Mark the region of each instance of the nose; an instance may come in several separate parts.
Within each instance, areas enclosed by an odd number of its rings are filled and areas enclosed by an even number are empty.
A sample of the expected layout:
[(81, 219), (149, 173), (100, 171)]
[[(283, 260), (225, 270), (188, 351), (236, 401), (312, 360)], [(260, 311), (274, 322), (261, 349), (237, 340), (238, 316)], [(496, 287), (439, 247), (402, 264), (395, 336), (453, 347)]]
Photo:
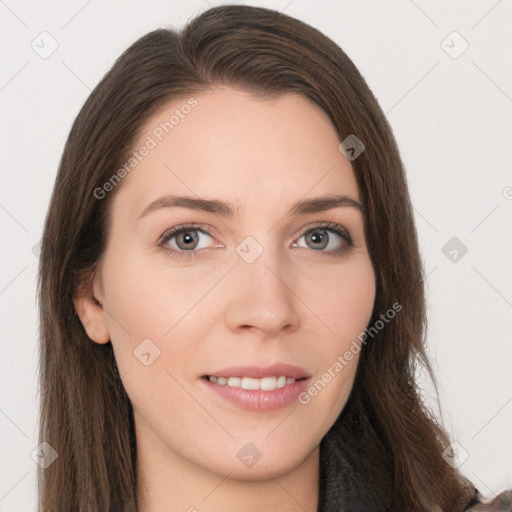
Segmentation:
[(292, 276), (290, 276), (289, 267), (284, 261), (280, 261), (279, 256), (271, 254), (271, 250), (266, 250), (252, 263), (247, 262), (237, 256), (235, 267), (231, 273), (231, 283), (225, 321), (230, 330), (238, 334), (251, 331), (258, 332), (261, 337), (270, 338), (278, 337), (281, 331), (292, 332), (298, 329), (300, 320), (296, 307), (298, 299), (293, 290)]

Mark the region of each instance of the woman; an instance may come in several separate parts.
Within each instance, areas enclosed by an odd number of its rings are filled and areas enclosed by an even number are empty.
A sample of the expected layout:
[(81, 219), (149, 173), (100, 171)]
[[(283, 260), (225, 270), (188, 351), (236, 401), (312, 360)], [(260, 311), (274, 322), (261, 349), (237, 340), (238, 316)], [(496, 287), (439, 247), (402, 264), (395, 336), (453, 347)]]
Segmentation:
[(476, 488), (449, 463), (450, 441), (420, 400), (414, 377), (418, 362), (431, 371), (423, 347), (425, 320), (424, 277), (404, 171), (392, 131), (368, 86), (344, 52), (320, 32), (289, 16), (258, 7), (224, 6), (207, 10), (178, 33), (161, 29), (142, 37), (123, 54), (91, 94), (74, 123), (63, 154), (45, 226), (40, 269), (41, 345), (41, 409), (40, 442), (48, 442), (59, 456), (39, 475), (40, 511), (264, 510), (359, 511), (408, 510), (423, 511), (512, 510), (509, 492), (499, 498), (504, 505), (482, 504)]

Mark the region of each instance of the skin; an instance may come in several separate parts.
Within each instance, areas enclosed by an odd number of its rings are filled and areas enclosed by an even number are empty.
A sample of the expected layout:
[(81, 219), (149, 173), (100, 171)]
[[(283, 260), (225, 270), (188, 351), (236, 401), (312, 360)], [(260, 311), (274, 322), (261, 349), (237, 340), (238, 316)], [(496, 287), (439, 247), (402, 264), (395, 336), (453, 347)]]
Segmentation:
[[(303, 366), (316, 382), (369, 324), (375, 297), (375, 277), (364, 234), (363, 213), (347, 205), (318, 213), (290, 216), (285, 214), (296, 200), (340, 193), (360, 201), (351, 162), (338, 150), (340, 139), (324, 112), (302, 96), (289, 94), (270, 100), (257, 99), (245, 91), (219, 88), (195, 95), (198, 105), (124, 178), (115, 195), (106, 252), (99, 263), (89, 292), (75, 299), (75, 306), (91, 340), (98, 343), (112, 342), (121, 378), (133, 405), (137, 440), (139, 508), (143, 512), (166, 510), (210, 512), (318, 510), (319, 444), (340, 413), (351, 391), (358, 361), (358, 353), (306, 406), (297, 401), (274, 411), (245, 411), (225, 401), (201, 382), (200, 377), (231, 365), (267, 365), (282, 362)], [(181, 194), (225, 200), (240, 208), (239, 216), (231, 218), (186, 208), (159, 208), (139, 218), (146, 206), (166, 194)], [(206, 224), (208, 233), (195, 231), (199, 239), (193, 251), (186, 251), (182, 235), (165, 243), (185, 255), (178, 260), (157, 241), (168, 228), (194, 222)], [(318, 222), (336, 222), (351, 235), (353, 247), (337, 234), (328, 230), (329, 242), (315, 245), (304, 233)], [(137, 147), (187, 99), (172, 102), (152, 117), (142, 130)], [(250, 235), (263, 247), (263, 253), (251, 264), (242, 259), (234, 249)], [(160, 349), (160, 355), (147, 367), (133, 353), (146, 338)], [(251, 468), (243, 464), (236, 453), (250, 441), (263, 455)]]

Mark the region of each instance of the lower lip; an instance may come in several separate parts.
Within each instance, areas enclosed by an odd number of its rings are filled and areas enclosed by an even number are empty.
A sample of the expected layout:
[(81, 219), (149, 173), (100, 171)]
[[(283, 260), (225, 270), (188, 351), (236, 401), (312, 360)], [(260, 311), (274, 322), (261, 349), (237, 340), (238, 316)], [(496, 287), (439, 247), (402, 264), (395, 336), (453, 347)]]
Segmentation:
[(248, 390), (238, 387), (232, 387), (211, 382), (209, 379), (201, 378), (205, 385), (214, 392), (218, 394), (229, 402), (244, 410), (261, 411), (266, 411), (279, 409), (287, 406), (297, 400), (298, 396), (307, 388), (307, 379), (296, 381), (292, 384), (286, 385), (284, 387), (269, 391), (261, 390)]

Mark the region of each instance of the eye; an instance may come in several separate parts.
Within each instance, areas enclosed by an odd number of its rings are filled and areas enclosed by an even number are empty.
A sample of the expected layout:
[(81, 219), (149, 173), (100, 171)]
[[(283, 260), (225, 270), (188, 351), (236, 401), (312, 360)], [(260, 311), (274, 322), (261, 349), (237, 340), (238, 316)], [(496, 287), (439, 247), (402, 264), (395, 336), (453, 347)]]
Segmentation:
[(341, 226), (335, 223), (324, 223), (308, 229), (304, 232), (299, 239), (305, 238), (306, 246), (299, 243), (293, 243), (293, 247), (304, 247), (330, 254), (338, 254), (347, 251), (353, 244), (349, 233)]
[[(206, 230), (206, 226), (198, 224), (192, 224), (173, 227), (166, 231), (159, 239), (158, 244), (171, 252), (175, 257), (195, 257), (198, 250), (208, 248), (207, 239), (212, 237)], [(220, 243), (216, 246), (222, 246)]]

